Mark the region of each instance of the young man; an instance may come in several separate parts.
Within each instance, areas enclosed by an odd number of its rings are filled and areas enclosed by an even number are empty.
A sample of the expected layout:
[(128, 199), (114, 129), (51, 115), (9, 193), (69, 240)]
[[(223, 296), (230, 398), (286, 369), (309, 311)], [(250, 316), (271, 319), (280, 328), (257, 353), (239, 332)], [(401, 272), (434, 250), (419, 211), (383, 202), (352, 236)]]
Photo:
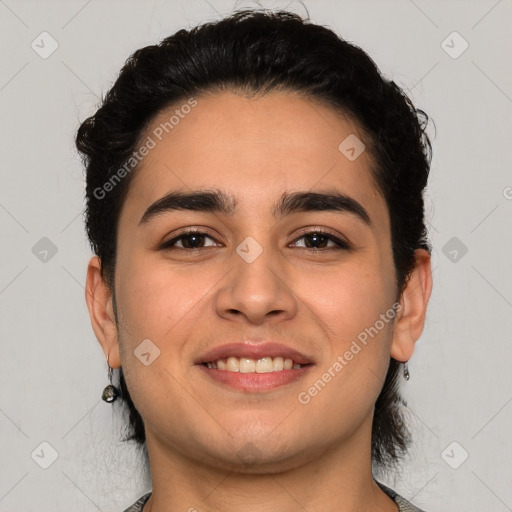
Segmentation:
[(120, 368), (120, 394), (129, 409), (133, 440), (147, 446), (153, 488), (128, 510), (149, 512), (282, 510), (291, 511), (419, 510), (375, 480), (372, 469), (390, 466), (405, 451), (409, 437), (400, 413), (398, 382), (423, 328), (432, 282), (422, 196), (430, 167), (430, 143), (425, 133), (426, 115), (415, 109), (398, 86), (382, 77), (368, 55), (326, 29), (286, 12), (241, 11), (228, 18), (171, 36), (158, 45), (141, 49), (130, 58), (97, 113), (82, 124), (76, 139), (87, 165), (87, 229), (95, 254), (88, 266), (86, 297), (93, 327), (111, 368)]

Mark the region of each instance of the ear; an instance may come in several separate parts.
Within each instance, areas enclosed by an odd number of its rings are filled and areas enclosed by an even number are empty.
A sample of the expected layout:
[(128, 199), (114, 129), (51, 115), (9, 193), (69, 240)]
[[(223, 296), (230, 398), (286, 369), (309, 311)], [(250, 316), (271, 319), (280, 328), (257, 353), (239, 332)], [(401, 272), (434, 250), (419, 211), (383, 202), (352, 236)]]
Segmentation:
[(417, 249), (415, 252), (415, 265), (409, 277), (406, 285), (400, 299), (400, 303), (401, 307), (397, 314), (395, 322), (391, 348), (391, 357), (398, 361), (405, 362), (409, 360), (413, 353), (415, 342), (419, 339), (424, 327), (427, 306), (432, 289), (431, 258), (429, 252), (423, 249)]
[(101, 275), (101, 261), (99, 257), (93, 256), (88, 264), (86, 284), (85, 297), (91, 320), (92, 327), (98, 340), (102, 347), (109, 364), (113, 369), (121, 366), (117, 326), (116, 325), (112, 301), (112, 293), (110, 289), (104, 281)]

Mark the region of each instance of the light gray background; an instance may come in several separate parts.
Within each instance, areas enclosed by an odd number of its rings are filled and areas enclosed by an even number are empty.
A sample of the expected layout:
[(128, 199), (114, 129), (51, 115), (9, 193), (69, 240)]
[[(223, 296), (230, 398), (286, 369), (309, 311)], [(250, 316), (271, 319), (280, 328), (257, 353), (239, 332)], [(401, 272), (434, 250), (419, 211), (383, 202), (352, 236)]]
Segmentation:
[[(235, 1), (79, 1), (57, 2), (0, 0), (1, 76), (0, 80), (1, 152), (0, 218), (2, 237), (0, 276), (1, 340), (0, 377), (0, 511), (47, 512), (120, 511), (151, 487), (149, 477), (141, 471), (140, 458), (131, 445), (116, 441), (123, 422), (99, 396), (107, 381), (106, 363), (89, 323), (84, 297), (85, 272), (90, 253), (82, 225), (83, 172), (72, 142), (78, 123), (93, 113), (101, 95), (108, 90), (129, 54), (174, 32), (231, 12)], [(511, 1), (458, 1), (399, 0), (395, 1), (305, 1), (313, 21), (327, 25), (368, 51), (386, 75), (393, 77), (435, 121), (434, 158), (426, 200), (433, 250), (434, 286), (426, 327), (410, 365), (411, 380), (403, 386), (409, 404), (417, 441), (398, 478), (387, 482), (427, 511), (496, 512), (512, 510), (512, 385), (512, 314), (511, 260), (512, 240), (511, 110), (512, 102)], [(45, 60), (30, 45), (45, 30), (58, 42), (58, 49)], [(470, 44), (458, 58), (452, 58), (441, 44), (455, 30)], [(32, 248), (45, 236), (57, 247), (56, 255), (40, 253)], [(265, 7), (287, 7), (304, 15), (305, 9), (298, 2), (266, 2)], [(53, 453), (41, 442), (48, 442), (59, 456), (46, 470), (40, 467)], [(451, 37), (446, 42), (452, 53), (462, 48), (462, 40)], [(236, 3), (237, 7), (256, 6), (254, 2)]]

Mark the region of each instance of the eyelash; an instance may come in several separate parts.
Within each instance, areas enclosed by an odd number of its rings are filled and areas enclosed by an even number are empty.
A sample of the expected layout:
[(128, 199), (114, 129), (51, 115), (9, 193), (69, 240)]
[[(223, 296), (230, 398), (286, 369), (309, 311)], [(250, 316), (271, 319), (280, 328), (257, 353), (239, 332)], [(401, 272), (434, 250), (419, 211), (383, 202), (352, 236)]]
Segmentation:
[[(333, 235), (327, 231), (322, 229), (316, 229), (302, 233), (298, 238), (295, 239), (294, 243), (303, 238), (309, 235), (318, 234), (337, 244), (337, 247), (333, 247), (317, 249), (311, 248), (302, 248), (302, 250), (309, 254), (342, 250), (351, 250), (351, 247), (349, 243)], [(197, 252), (203, 249), (208, 249), (207, 247), (192, 249), (171, 246), (180, 240), (192, 235), (204, 235), (213, 240), (216, 240), (207, 233), (199, 230), (193, 230), (193, 229), (184, 232), (168, 241), (163, 243), (160, 249), (163, 250), (176, 250), (176, 249), (189, 252)]]

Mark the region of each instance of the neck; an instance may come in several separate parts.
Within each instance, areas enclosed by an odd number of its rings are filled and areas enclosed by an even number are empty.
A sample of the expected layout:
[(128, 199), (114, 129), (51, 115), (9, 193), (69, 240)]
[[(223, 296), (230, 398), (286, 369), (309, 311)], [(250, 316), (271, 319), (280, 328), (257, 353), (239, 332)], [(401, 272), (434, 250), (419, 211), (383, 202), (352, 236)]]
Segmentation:
[(337, 446), (323, 446), (321, 452), (304, 453), (277, 464), (273, 461), (271, 467), (265, 468), (263, 464), (239, 467), (222, 463), (211, 464), (202, 460), (193, 460), (190, 456), (164, 442), (147, 429), (147, 442), (153, 488), (152, 495), (143, 512), (172, 512), (176, 511), (203, 512), (251, 512), (255, 510), (293, 512), (304, 510), (311, 512), (339, 512), (375, 510), (386, 512), (397, 512), (397, 506), (378, 486), (372, 478), (370, 444), (371, 422), (357, 432), (358, 439), (351, 439)]

